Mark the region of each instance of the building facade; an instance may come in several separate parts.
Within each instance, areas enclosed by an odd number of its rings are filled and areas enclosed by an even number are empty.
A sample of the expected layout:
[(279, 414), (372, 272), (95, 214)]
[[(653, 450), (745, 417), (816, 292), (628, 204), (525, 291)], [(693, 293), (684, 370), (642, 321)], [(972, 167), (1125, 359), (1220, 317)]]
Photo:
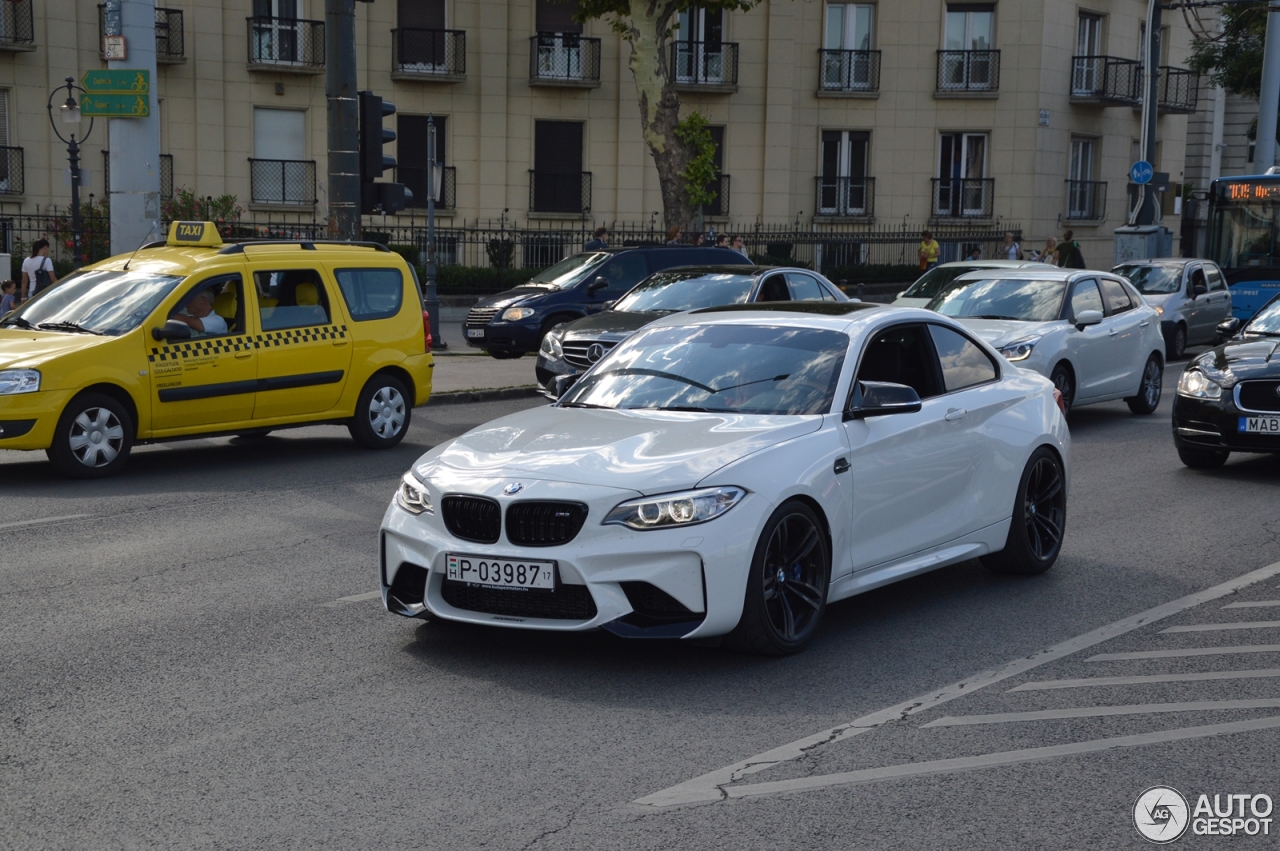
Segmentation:
[[(797, 230), (849, 230), (870, 226), (1020, 228), (1028, 247), (1072, 227), (1091, 263), (1110, 264), (1112, 230), (1126, 218), (1127, 170), (1139, 153), (1143, 0), (947, 2), (942, 0), (849, 3), (773, 0), (743, 14), (696, 10), (683, 14), (667, 60), (686, 112), (697, 110), (710, 121), (721, 175), (705, 217), (718, 227), (792, 226)], [(356, 4), (358, 84), (394, 102), (398, 177), (425, 203), (427, 115), (434, 117), (443, 185), (439, 206), (443, 224), (482, 220), (564, 224), (662, 221), (657, 175), (641, 136), (628, 47), (604, 21), (573, 23), (570, 6), (545, 0), (382, 0)], [(235, 195), (251, 216), (323, 221), (326, 211), (326, 120), (323, 0), (166, 0), (157, 11), (158, 89), (165, 192), (186, 188), (202, 196)], [(99, 5), (91, 0), (5, 0), (0, 5), (0, 93), (9, 178), (0, 182), (0, 216), (65, 207), (69, 193), (64, 146), (53, 135), (46, 109), (49, 92), (65, 78), (103, 67)], [(1183, 179), (1188, 114), (1196, 110), (1198, 81), (1181, 69), (1190, 43), (1183, 21), (1169, 15), (1163, 37), (1157, 169)], [(103, 193), (107, 127), (100, 121), (84, 147), (90, 192)], [(421, 220), (422, 210), (410, 208), (394, 218)]]

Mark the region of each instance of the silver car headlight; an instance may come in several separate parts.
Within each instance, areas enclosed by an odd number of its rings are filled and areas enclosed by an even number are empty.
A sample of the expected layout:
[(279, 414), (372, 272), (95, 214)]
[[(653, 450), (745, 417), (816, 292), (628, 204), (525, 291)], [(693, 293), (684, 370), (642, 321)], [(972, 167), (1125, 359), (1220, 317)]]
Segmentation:
[(1178, 395), (1186, 397), (1216, 400), (1222, 397), (1223, 387), (1198, 370), (1188, 370), (1183, 373), (1179, 380), (1177, 391)]
[(709, 521), (726, 513), (746, 495), (746, 489), (731, 486), (709, 488), (637, 499), (624, 502), (615, 507), (603, 520), (603, 525), (623, 525), (635, 530), (645, 530), (693, 525)]
[(544, 336), (539, 352), (549, 359), (559, 360), (563, 359), (562, 334), (558, 334), (553, 330)]
[(1021, 361), (1027, 359), (1031, 354), (1035, 346), (1042, 338), (1038, 336), (1023, 339), (1009, 344), (1000, 348), (999, 351), (1008, 361)]
[(1158, 316), (1163, 316), (1164, 312), (1164, 307), (1155, 305), (1153, 305), (1153, 309), (1154, 309)]
[(40, 371), (27, 369), (15, 369), (13, 370), (0, 370), (0, 395), (12, 395), (36, 392), (40, 390), (41, 376)]
[(429, 514), (434, 514), (434, 508), (427, 488), (410, 473), (406, 473), (402, 478), (400, 486), (397, 490), (395, 500), (400, 507), (414, 515)]
[(522, 307), (510, 308), (502, 312), (500, 319), (503, 321), (519, 321), (533, 316), (536, 312), (534, 308)]

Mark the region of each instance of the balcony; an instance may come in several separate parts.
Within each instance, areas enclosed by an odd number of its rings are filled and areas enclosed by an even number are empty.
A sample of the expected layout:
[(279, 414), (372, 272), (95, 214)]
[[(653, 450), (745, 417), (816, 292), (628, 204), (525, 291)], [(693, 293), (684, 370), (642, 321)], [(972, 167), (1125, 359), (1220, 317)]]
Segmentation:
[(251, 17), (247, 19), (248, 33), (248, 69), (254, 71), (267, 71), (280, 73), (319, 74), (324, 73), (325, 59), (325, 26), (323, 21), (287, 18)]
[(875, 177), (815, 177), (816, 191), (815, 209), (819, 217), (850, 219), (870, 219), (874, 214), (874, 193)]
[(707, 217), (727, 217), (729, 213), (730, 189), (730, 174), (721, 174), (707, 187), (717, 195), (711, 202), (702, 206), (703, 215)]
[(1074, 56), (1072, 60), (1071, 96), (1072, 102), (1126, 105), (1141, 103), (1141, 89), (1142, 73), (1138, 61), (1109, 56)]
[(818, 96), (879, 97), (881, 55), (881, 51), (833, 50), (819, 50), (820, 70)]
[(999, 87), (1000, 65), (1000, 50), (969, 50), (965, 51), (941, 50), (937, 52), (937, 75), (935, 97), (941, 98), (996, 97)]
[(994, 187), (994, 179), (956, 178), (932, 178), (932, 219), (992, 219)]
[(460, 30), (440, 30), (400, 28), (392, 30), (393, 50), (392, 79), (446, 82), (459, 82), (465, 80), (466, 66), (465, 32)]
[[(160, 194), (162, 200), (171, 200), (174, 195), (173, 156), (169, 154), (160, 154)], [(103, 196), (110, 196), (110, 155), (108, 149), (103, 149)]]
[[(406, 209), (425, 210), (427, 206), (427, 167), (419, 167), (397, 166), (395, 181), (403, 184), (412, 192), (413, 198), (406, 205)], [(453, 211), (456, 207), (456, 167), (443, 167), (439, 174), (439, 184), (434, 188), (437, 190), (436, 211)]]
[(1094, 181), (1067, 180), (1067, 206), (1066, 219), (1071, 221), (1098, 222), (1105, 220), (1106, 182)]
[(316, 161), (272, 160), (250, 158), (251, 174), (251, 203), (258, 205), (293, 207), (313, 206), (316, 202)]
[[(155, 8), (156, 47), (156, 60), (158, 64), (181, 64), (186, 63), (184, 33), (184, 14), (182, 10), (162, 8)], [(102, 38), (105, 34), (104, 5), (98, 5), (99, 21), (99, 57), (105, 60), (105, 54), (102, 50)]]
[(530, 199), (529, 210), (533, 213), (561, 213), (577, 215), (584, 215), (590, 212), (591, 206), (592, 172), (540, 172), (529, 170)]
[(738, 90), (738, 43), (723, 43), (678, 41), (671, 44), (671, 80), (676, 91), (714, 93), (732, 93)]
[(1161, 65), (1158, 83), (1158, 108), (1163, 111), (1190, 114), (1196, 111), (1198, 97), (1199, 75), (1190, 70)]
[(0, 51), (35, 51), (32, 5), (32, 0), (19, 0), (15, 2), (7, 0), (0, 2)]
[(24, 178), (24, 149), (20, 147), (5, 146), (0, 148), (0, 196), (20, 196), (24, 194), (25, 187)]
[(530, 59), (529, 86), (580, 88), (593, 88), (600, 86), (601, 40), (597, 38), (588, 38), (573, 34), (540, 33), (530, 39)]

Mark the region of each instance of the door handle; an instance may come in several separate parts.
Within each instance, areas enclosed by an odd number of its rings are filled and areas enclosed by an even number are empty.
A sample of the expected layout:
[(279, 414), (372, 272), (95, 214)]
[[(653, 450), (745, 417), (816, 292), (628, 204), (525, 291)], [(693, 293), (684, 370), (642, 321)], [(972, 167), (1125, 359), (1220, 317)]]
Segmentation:
[(1148, 327), (1149, 323), (1149, 321), (1148, 320), (1144, 320), (1140, 322), (1140, 327)]
[(252, 352), (246, 351), (244, 352), (236, 352), (234, 356), (237, 359), (244, 359), (252, 357)]
[(949, 422), (955, 422), (962, 419), (966, 416), (967, 412), (965, 409), (953, 408), (948, 410), (944, 417), (945, 420)]
[(344, 346), (348, 344), (348, 340), (344, 339), (334, 340), (332, 344), (336, 347)]
[(1109, 330), (1109, 336), (1116, 336), (1118, 333), (1117, 329), (1113, 328)]
[(834, 474), (840, 474), (848, 471), (851, 466), (849, 460), (846, 458), (842, 457), (836, 459), (833, 466), (833, 470)]

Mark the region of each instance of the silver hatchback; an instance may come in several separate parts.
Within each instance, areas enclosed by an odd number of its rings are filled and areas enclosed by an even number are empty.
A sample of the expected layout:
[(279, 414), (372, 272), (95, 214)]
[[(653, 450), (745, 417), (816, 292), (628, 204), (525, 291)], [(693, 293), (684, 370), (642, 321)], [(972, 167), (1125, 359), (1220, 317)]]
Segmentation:
[(1188, 345), (1213, 344), (1218, 340), (1217, 324), (1232, 317), (1232, 304), (1230, 291), (1219, 267), (1210, 261), (1195, 259), (1155, 259), (1119, 265), (1111, 271), (1127, 278), (1160, 315), (1161, 327), (1166, 343), (1166, 353), (1170, 360), (1182, 357)]

